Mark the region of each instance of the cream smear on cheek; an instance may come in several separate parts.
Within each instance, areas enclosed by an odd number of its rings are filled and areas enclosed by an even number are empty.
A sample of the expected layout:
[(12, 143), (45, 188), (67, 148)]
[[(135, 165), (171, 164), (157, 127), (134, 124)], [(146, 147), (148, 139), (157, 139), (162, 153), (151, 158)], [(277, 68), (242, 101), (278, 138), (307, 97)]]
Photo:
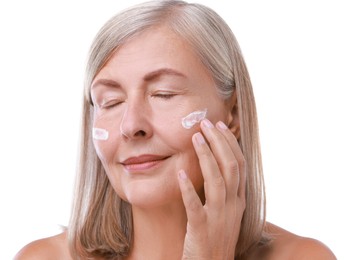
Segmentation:
[(94, 128), (93, 127), (92, 132), (93, 139), (98, 140), (108, 140), (109, 136), (109, 132), (107, 130), (100, 128)]
[[(200, 122), (205, 118), (206, 118), (207, 110), (208, 109), (203, 109), (205, 110), (200, 110), (194, 111), (187, 115), (188, 116), (183, 117), (181, 121), (182, 125), (185, 129), (189, 129), (193, 127), (196, 124)], [(104, 140), (102, 141), (108, 140), (109, 136), (109, 132), (106, 130), (102, 128), (92, 128), (92, 135), (93, 139), (98, 140)]]
[(182, 118), (181, 122), (183, 127), (186, 129), (190, 129), (191, 128), (196, 124), (200, 122), (205, 118), (206, 118), (207, 110), (207, 108), (203, 109), (205, 110), (198, 110), (193, 112)]

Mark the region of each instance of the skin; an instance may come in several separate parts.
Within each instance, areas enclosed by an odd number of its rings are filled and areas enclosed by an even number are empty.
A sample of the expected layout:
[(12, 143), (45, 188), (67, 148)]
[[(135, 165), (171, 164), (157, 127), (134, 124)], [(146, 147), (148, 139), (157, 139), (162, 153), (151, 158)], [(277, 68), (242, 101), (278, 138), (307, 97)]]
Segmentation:
[[(226, 102), (218, 96), (212, 77), (201, 63), (188, 44), (164, 27), (158, 27), (149, 30), (132, 39), (117, 51), (96, 77), (92, 85), (91, 94), (95, 106), (94, 127), (106, 129), (110, 133), (108, 141), (94, 140), (95, 147), (115, 191), (125, 200), (129, 201), (133, 206), (134, 243), (128, 259), (233, 259), (245, 205), (246, 163), (238, 143), (239, 133), (239, 122), (237, 116), (235, 94)], [(268, 246), (249, 252), (247, 259), (336, 259), (330, 250), (318, 241), (300, 237), (267, 222), (267, 232), (273, 236), (273, 240)], [(34, 242), (23, 248), (14, 259), (70, 259), (67, 243), (66, 232), (59, 235)], [(207, 119), (190, 129), (183, 129), (180, 119), (193, 111), (208, 108)], [(143, 155), (144, 154), (164, 156), (161, 161), (124, 165), (125, 160)]]

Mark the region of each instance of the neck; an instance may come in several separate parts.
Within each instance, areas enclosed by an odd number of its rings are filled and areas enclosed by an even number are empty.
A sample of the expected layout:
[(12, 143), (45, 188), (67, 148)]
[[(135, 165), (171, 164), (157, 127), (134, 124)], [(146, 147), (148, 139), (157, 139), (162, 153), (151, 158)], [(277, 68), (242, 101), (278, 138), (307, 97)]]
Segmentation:
[(132, 206), (133, 217), (134, 243), (128, 259), (181, 259), (186, 229), (187, 220), (184, 206), (181, 201), (174, 204), (163, 206), (159, 208), (153, 208), (145, 209)]

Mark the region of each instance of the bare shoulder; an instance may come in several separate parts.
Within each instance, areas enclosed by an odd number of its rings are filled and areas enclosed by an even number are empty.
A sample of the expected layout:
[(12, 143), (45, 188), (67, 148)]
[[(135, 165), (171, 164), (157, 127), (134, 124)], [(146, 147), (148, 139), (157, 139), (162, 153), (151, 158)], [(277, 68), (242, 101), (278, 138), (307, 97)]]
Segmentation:
[(67, 232), (60, 233), (62, 234), (34, 241), (30, 243), (21, 249), (14, 258), (14, 260), (37, 260), (44, 259), (48, 260), (63, 259), (72, 259), (69, 253), (67, 237)]
[(321, 242), (315, 239), (304, 237), (299, 236), (272, 224), (268, 222), (266, 228), (267, 233), (271, 236), (272, 240), (270, 243), (257, 251), (254, 259), (269, 259), (267, 260), (276, 259), (294, 259), (301, 260), (305, 259), (324, 260), (332, 260), (336, 259), (335, 255), (332, 252), (328, 247)]

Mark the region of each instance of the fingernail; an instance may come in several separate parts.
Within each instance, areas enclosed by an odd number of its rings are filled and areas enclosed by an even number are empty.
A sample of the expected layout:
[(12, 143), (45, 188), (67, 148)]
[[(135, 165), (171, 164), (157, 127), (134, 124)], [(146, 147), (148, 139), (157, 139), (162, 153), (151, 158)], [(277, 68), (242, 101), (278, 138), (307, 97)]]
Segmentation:
[(214, 127), (212, 123), (207, 119), (204, 119), (202, 122), (203, 125), (208, 128), (213, 128)]
[(184, 170), (180, 170), (179, 173), (179, 178), (183, 180), (186, 180), (187, 178), (186, 172)]
[(220, 122), (216, 122), (218, 123), (216, 124), (219, 129), (222, 130), (227, 130), (228, 128), (222, 121), (218, 121)]
[(205, 140), (203, 136), (199, 131), (198, 133), (197, 133), (194, 135), (196, 140), (199, 145), (201, 145), (205, 143)]

